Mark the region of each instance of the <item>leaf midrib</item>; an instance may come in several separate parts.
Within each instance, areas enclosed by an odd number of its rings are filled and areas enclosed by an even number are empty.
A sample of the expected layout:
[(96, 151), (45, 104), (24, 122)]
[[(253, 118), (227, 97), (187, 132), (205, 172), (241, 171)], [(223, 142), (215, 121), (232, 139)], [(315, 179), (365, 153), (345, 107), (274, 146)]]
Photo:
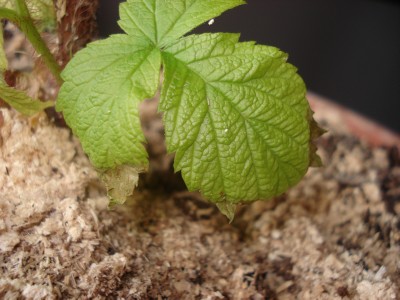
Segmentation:
[[(285, 164), (288, 165), (299, 174), (302, 172), (296, 168), (292, 163), (282, 160), (273, 149), (269, 144), (258, 131), (256, 127), (255, 129), (249, 120), (242, 114), (232, 102), (229, 102), (232, 107), (241, 117), (244, 123), (250, 126), (259, 137), (276, 161), (277, 161), (279, 169), (281, 164)], [(190, 69), (189, 64), (177, 58), (174, 54), (167, 52), (162, 52), (163, 55), (167, 55), (178, 61), (182, 65), (190, 72), (199, 77), (203, 81), (205, 86), (206, 94), (207, 96), (207, 86), (212, 87), (220, 93), (226, 98), (228, 98), (219, 88), (208, 81), (200, 74), (191, 68)], [(185, 151), (194, 145), (196, 141), (201, 128), (200, 125), (196, 133), (196, 138), (193, 139), (192, 143), (188, 143), (187, 147), (180, 148), (181, 151)], [(213, 131), (215, 137), (217, 136), (217, 132), (215, 129), (211, 114), (208, 108), (205, 117), (207, 114), (212, 124)], [(280, 131), (284, 133), (287, 137), (295, 142), (299, 146), (303, 146), (299, 143), (281, 128), (276, 128)], [(254, 161), (253, 157), (253, 153), (252, 148), (248, 147), (252, 157), (252, 167), (256, 170), (257, 168)], [(224, 174), (222, 170), (222, 166), (219, 154), (218, 157), (218, 161), (220, 174)], [(282, 171), (281, 173), (283, 173), (287, 182), (288, 186), (290, 186), (290, 182), (288, 178), (286, 173)], [(218, 147), (218, 143), (215, 142), (216, 144), (218, 154), (220, 152)], [(253, 199), (244, 199), (244, 201), (255, 200)], [(272, 124), (267, 124), (272, 127), (276, 127)], [(279, 185), (276, 185), (276, 191), (279, 187)], [(248, 138), (246, 135), (246, 140), (248, 144)], [(225, 191), (225, 186), (223, 182), (223, 187)], [(217, 142), (217, 138), (213, 139)], [(259, 190), (259, 186), (257, 186), (258, 192)], [(223, 175), (221, 176), (222, 180), (223, 181)], [(275, 98), (272, 94), (271, 96)]]

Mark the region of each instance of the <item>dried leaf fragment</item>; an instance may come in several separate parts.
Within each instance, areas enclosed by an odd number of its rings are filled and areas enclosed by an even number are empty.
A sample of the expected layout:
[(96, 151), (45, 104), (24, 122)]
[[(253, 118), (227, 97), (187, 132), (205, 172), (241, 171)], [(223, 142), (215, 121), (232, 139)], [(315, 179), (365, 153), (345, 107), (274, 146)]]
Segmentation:
[(106, 186), (108, 195), (110, 199), (110, 206), (122, 204), (126, 201), (128, 197), (132, 195), (134, 188), (137, 186), (139, 178), (139, 173), (143, 172), (145, 169), (127, 165), (123, 165), (117, 167), (113, 169), (109, 169), (101, 173), (100, 176)]

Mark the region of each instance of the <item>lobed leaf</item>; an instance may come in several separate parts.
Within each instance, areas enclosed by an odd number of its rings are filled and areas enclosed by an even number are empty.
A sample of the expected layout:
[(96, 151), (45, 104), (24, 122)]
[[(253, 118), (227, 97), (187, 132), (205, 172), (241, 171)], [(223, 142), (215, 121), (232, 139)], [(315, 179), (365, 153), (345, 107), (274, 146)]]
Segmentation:
[(120, 5), (120, 17), (119, 26), (128, 34), (139, 39), (145, 38), (149, 40), (155, 45), (162, 47), (170, 43), (175, 41), (199, 25), (213, 18), (218, 16), (225, 11), (245, 3), (243, 0), (130, 0)]
[(240, 43), (238, 34), (206, 34), (181, 37), (199, 25), (219, 15), (226, 10), (242, 4), (243, 0), (129, 0), (120, 6), (120, 19), (119, 24), (126, 34), (112, 36), (105, 40), (92, 43), (73, 58), (61, 75), (65, 81), (60, 91), (56, 109), (63, 112), (67, 122), (81, 141), (84, 149), (95, 166), (101, 169), (111, 197), (116, 202), (123, 202), (137, 182), (137, 174), (147, 166), (147, 155), (143, 146), (144, 138), (141, 130), (138, 109), (139, 102), (154, 95), (157, 90), (161, 65), (164, 70), (164, 80), (159, 108), (164, 114), (165, 130), (168, 152), (175, 152), (175, 170), (180, 171), (189, 189), (201, 191), (205, 197), (216, 203), (220, 210), (232, 220), (237, 203), (265, 199), (280, 194), (300, 180), (310, 165), (316, 165), (319, 159), (312, 141), (320, 135), (321, 131), (315, 122), (305, 96), (306, 88), (295, 67), (287, 63), (287, 55), (273, 47), (257, 45), (253, 42)]

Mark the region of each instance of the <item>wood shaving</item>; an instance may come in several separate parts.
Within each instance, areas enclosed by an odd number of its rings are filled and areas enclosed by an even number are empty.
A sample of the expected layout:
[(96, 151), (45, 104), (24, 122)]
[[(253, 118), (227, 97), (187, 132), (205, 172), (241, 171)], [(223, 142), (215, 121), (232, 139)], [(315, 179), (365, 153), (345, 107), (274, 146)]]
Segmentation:
[[(391, 152), (385, 149), (371, 149), (351, 136), (334, 133), (333, 127), (320, 141), (320, 152), (326, 167), (310, 170), (303, 181), (284, 195), (268, 202), (259, 202), (240, 208), (232, 224), (211, 205), (202, 200), (198, 194), (143, 187), (124, 206), (108, 209), (105, 191), (79, 145), (68, 130), (55, 127), (43, 116), (33, 123), (10, 110), (1, 109), (3, 120), (0, 131), (3, 143), (0, 148), (0, 299), (25, 299), (206, 299), (395, 299), (399, 296), (400, 256), (400, 220), (397, 212), (399, 203), (392, 200), (392, 212), (388, 208), (386, 197), (396, 194), (399, 171)], [(166, 163), (160, 159), (161, 147), (154, 162)], [(160, 133), (157, 119), (153, 127)]]

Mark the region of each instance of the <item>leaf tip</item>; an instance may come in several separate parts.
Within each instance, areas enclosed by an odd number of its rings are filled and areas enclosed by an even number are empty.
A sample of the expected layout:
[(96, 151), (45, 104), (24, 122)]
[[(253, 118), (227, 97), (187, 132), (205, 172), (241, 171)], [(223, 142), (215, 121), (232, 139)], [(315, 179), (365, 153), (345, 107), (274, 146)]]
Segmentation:
[(231, 224), (234, 218), (237, 205), (235, 204), (230, 203), (226, 201), (222, 202), (220, 202), (216, 203), (217, 208), (219, 209), (221, 213), (225, 215), (229, 220), (229, 224), (230, 222)]

